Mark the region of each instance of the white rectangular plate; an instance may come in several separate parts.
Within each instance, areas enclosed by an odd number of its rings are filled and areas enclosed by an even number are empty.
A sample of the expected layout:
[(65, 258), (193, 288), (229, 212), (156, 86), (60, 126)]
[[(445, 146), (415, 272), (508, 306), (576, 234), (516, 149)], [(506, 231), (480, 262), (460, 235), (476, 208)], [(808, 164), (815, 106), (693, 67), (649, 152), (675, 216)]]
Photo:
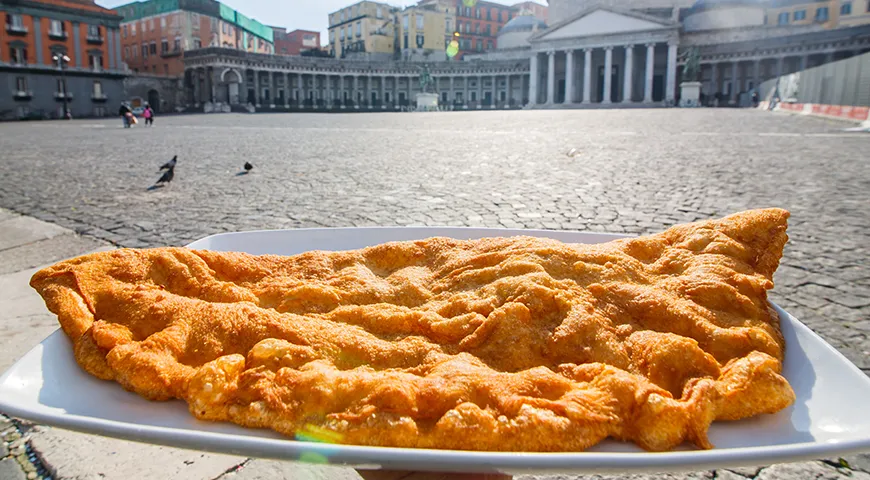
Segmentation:
[[(797, 393), (797, 403), (783, 412), (738, 422), (717, 422), (710, 428), (710, 438), (717, 448), (707, 451), (683, 449), (666, 453), (648, 453), (630, 445), (609, 440), (584, 453), (499, 453), (405, 449), (322, 444), (295, 441), (266, 430), (246, 429), (228, 424), (195, 421), (182, 401), (155, 403), (123, 390), (115, 383), (101, 381), (83, 372), (74, 361), (69, 340), (59, 330), (33, 349), (0, 378), (0, 412), (47, 425), (142, 442), (262, 458), (311, 461), (375, 469), (429, 471), (525, 473), (570, 472), (582, 473), (649, 472), (693, 470), (762, 465), (782, 462), (826, 458), (870, 450), (870, 415), (866, 415), (870, 379), (836, 350), (782, 309), (777, 306), (787, 347), (783, 373)], [(531, 235), (578, 243), (601, 243), (621, 236), (571, 232), (445, 228), (364, 228), (356, 229), (321, 229), (236, 233), (213, 236), (190, 244), (190, 248), (290, 255), (311, 250), (336, 250), (355, 249), (390, 241), (444, 236), (463, 239), (498, 236)]]

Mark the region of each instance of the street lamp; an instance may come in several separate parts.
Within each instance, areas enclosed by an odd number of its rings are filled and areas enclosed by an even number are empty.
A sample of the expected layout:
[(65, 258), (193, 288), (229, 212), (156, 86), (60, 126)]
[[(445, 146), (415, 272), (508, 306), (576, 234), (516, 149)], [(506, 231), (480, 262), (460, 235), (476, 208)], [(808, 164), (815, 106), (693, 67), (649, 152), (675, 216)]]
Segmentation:
[(67, 55), (58, 53), (51, 58), (58, 63), (58, 66), (61, 71), (62, 85), (63, 89), (64, 119), (72, 119), (68, 108), (68, 93), (67, 85), (65, 77), (65, 72), (66, 64), (71, 61)]

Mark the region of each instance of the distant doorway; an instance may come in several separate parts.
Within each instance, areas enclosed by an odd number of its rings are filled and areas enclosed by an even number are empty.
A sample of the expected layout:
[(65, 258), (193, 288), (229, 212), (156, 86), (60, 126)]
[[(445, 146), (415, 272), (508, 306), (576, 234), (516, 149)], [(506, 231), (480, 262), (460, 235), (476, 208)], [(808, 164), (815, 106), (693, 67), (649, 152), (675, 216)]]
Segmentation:
[(154, 112), (159, 113), (160, 111), (160, 101), (159, 92), (153, 89), (148, 92), (148, 103), (151, 107)]

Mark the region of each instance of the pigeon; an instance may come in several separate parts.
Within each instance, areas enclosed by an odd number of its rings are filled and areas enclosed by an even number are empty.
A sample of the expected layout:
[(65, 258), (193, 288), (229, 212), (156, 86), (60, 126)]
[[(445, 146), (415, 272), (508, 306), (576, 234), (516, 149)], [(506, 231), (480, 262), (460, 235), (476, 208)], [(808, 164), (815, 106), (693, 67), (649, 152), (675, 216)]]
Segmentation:
[(168, 184), (173, 180), (174, 176), (174, 165), (171, 165), (156, 183), (155, 185)]
[(162, 166), (160, 168), (161, 172), (163, 170), (169, 170), (174, 169), (175, 166), (177, 162), (177, 155), (176, 155), (168, 162)]
[(244, 166), (244, 170), (247, 172), (249, 172), (254, 168), (252, 164), (248, 162), (245, 162)]

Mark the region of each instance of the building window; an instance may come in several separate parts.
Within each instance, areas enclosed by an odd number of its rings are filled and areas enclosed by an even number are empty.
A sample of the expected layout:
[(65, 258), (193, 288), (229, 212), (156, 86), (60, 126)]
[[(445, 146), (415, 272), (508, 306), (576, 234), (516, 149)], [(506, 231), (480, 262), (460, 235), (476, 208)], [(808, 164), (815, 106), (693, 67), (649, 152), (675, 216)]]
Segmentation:
[(483, 43), (482, 40), (478, 39), (476, 42), (476, 50), (478, 51), (482, 51), (483, 47)]
[(492, 11), (491, 9), (487, 9), (486, 19), (489, 21), (493, 20), (492, 19)]
[(475, 11), (475, 18), (480, 19), (481, 17), (481, 12), (480, 8), (476, 8)]
[(169, 68), (168, 64), (165, 64), (163, 65), (164, 69), (164, 73), (165, 75), (169, 75)]
[(416, 36), (416, 42), (417, 48), (421, 48), (423, 47), (425, 43), (425, 39), (423, 34), (419, 33)]
[(122, 28), (122, 34), (123, 38), (127, 38), (128, 34), (128, 27), (127, 25), (123, 25)]
[(340, 22), (344, 22), (345, 18), (345, 11), (343, 10), (341, 11), (340, 12)]
[(376, 13), (376, 18), (380, 19), (383, 18), (382, 6), (377, 6)]
[(153, 19), (149, 19), (148, 21), (149, 31), (153, 32), (154, 30), (154, 21)]
[[(195, 38), (194, 37), (193, 42), (194, 49), (199, 49), (202, 47), (201, 43), (201, 39), (197, 38)], [(249, 48), (250, 46), (250, 38), (249, 40)]]
[(166, 19), (165, 17), (161, 17), (160, 20), (160, 27), (161, 29), (166, 28)]
[(149, 53), (152, 55), (156, 55), (157, 51), (156, 44), (155, 40), (150, 43)]
[(852, 12), (852, 7), (851, 3), (845, 3), (841, 5), (840, 12), (841, 15), (850, 15)]
[(783, 12), (778, 15), (778, 25), (787, 25), (789, 22), (789, 13), (787, 12)]
[(361, 37), (362, 35), (362, 25), (360, 21), (359, 20), (356, 24), (356, 35), (357, 37)]
[(329, 33), (329, 40), (330, 44), (334, 43), (335, 39), (335, 32), (334, 30), (330, 30)]
[(7, 27), (7, 31), (12, 32), (22, 33), (26, 33), (27, 29), (24, 27), (23, 18), (20, 14), (7, 13), (6, 18)]
[(161, 53), (168, 53), (169, 49), (169, 45), (168, 40), (164, 38), (161, 42)]
[(102, 98), (103, 96), (102, 85), (100, 81), (94, 81), (93, 86), (93, 97), (96, 98)]
[(12, 64), (27, 64), (27, 49), (22, 46), (10, 46), (10, 58)]
[(173, 47), (175, 52), (181, 51), (181, 38), (182, 37), (178, 36), (174, 38), (174, 43)]
[(491, 35), (491, 25), (489, 24), (487, 24), (484, 31), (486, 35)]
[(27, 90), (27, 81), (26, 77), (16, 77), (16, 88), (18, 92), (26, 92)]
[(829, 17), (829, 8), (827, 7), (819, 7), (816, 12), (816, 16), (815, 20), (819, 22), (824, 22), (828, 21)]
[(135, 36), (136, 34), (136, 23), (132, 23), (130, 24), (131, 36)]
[(417, 14), (415, 18), (416, 18), (416, 28), (421, 31), (424, 27), (424, 15), (418, 14)]
[(493, 50), (493, 42), (492, 40), (488, 40), (487, 43), (487, 50)]
[(92, 70), (97, 71), (101, 71), (103, 68), (103, 62), (102, 55), (94, 54), (89, 54), (89, 65)]
[(794, 21), (798, 21), (805, 20), (806, 18), (806, 10), (800, 10), (795, 12), (794, 13)]
[(141, 47), (142, 58), (145, 59), (149, 58), (148, 57), (148, 45), (144, 43), (143, 43)]
[(58, 20), (50, 20), (49, 33), (49, 37), (53, 38), (62, 39), (66, 39), (65, 26), (65, 22)]
[(125, 59), (130, 58), (130, 47), (128, 46), (127, 45), (124, 49), (124, 57)]
[(480, 34), (480, 24), (478, 23), (474, 25), (474, 33), (476, 34)]
[(198, 13), (191, 13), (191, 20), (194, 29), (199, 29), (200, 27), (200, 18)]
[(410, 16), (407, 15), (403, 16), (402, 25), (403, 29), (406, 30), (409, 28), (409, 17)]

